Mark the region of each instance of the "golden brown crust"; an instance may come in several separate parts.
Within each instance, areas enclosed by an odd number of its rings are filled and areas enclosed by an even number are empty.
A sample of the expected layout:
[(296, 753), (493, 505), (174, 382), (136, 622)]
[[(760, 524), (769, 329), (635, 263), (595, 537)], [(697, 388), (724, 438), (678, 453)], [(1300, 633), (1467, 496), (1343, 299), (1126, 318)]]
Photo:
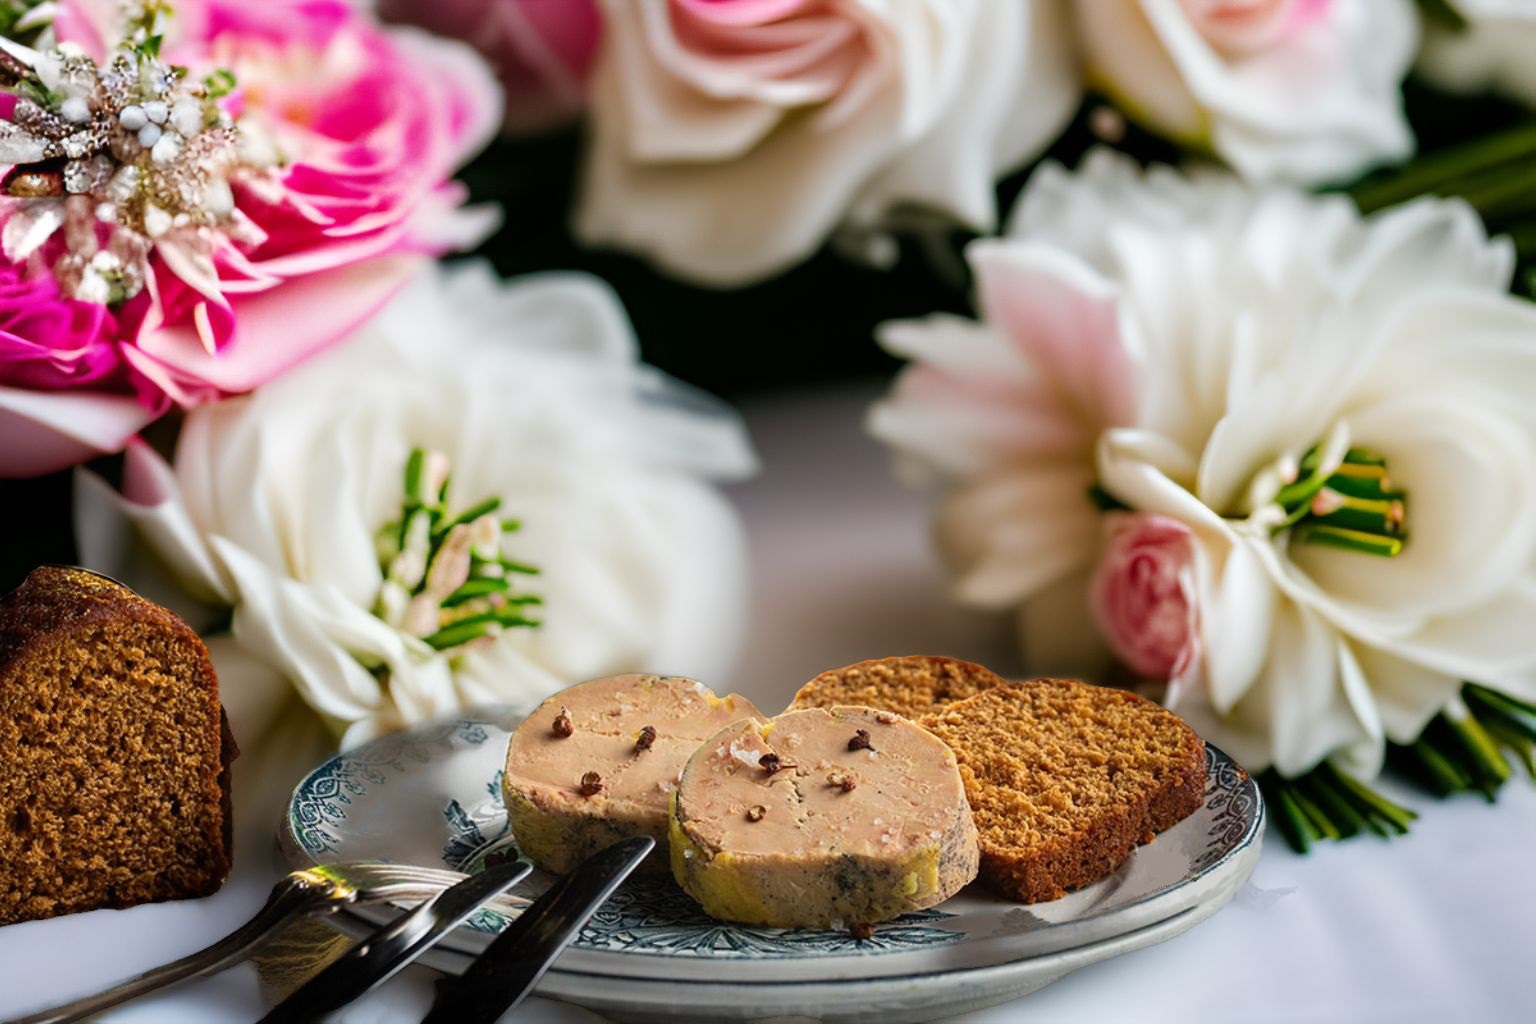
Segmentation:
[(913, 655), (874, 659), (823, 672), (808, 682), (798, 691), (787, 710), (842, 705), (856, 705), (888, 710), (915, 720), (939, 707), (1005, 684), (1005, 680), (982, 665), (942, 656)]
[(982, 880), (999, 894), (1028, 903), (1057, 899), (1114, 871), (1140, 845), (1198, 809), (1204, 802), (1206, 759), (1204, 742), (1174, 714), (1134, 694), (1068, 680), (1045, 679), (1009, 684), (946, 706), (919, 720), (955, 750), (980, 835)]
[(211, 894), (220, 887), (230, 868), (227, 767), (237, 751), (224, 726), (215, 673), (202, 640), (183, 620), (113, 581), (83, 570), (44, 566), (0, 602), (0, 924), (89, 909)]

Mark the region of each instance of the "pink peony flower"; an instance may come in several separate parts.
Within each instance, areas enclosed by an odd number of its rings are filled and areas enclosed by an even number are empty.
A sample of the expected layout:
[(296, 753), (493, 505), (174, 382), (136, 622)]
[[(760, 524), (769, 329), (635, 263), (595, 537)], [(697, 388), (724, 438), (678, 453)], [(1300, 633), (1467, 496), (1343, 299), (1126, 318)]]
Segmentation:
[(505, 95), (505, 130), (514, 133), (540, 131), (574, 118), (585, 108), (587, 81), (602, 30), (602, 19), (596, 0), (379, 0), (379, 11), (386, 20), (418, 25), (430, 31), (466, 42), (478, 49), (495, 67)]
[(1199, 618), (1195, 573), (1196, 549), (1190, 527), (1176, 519), (1154, 513), (1135, 512), (1108, 515), (1106, 545), (1090, 587), (1091, 608), (1101, 632), (1119, 657), (1135, 672), (1147, 678), (1170, 681), (1171, 687), (1183, 682), (1200, 661)]
[[(239, 90), (225, 101), (238, 116), (243, 157), (261, 170), (237, 172), (232, 179), (236, 230), (178, 229), (159, 236), (149, 260), (147, 288), (127, 303), (91, 313), (60, 297), (43, 269), (0, 262), (0, 314), (10, 335), (0, 346), (0, 476), (44, 473), (122, 446), (139, 428), (174, 404), (191, 406), (250, 390), (342, 337), (371, 315), (427, 258), (475, 242), (494, 222), (487, 211), (461, 210), (465, 191), (449, 177), (494, 131), (500, 115), (497, 89), (485, 66), (462, 45), (406, 29), (386, 29), (341, 0), (278, 0), (257, 5), (230, 0), (184, 0), (165, 47), (168, 59), (202, 74), (220, 67), (233, 71)], [(99, 2), (75, 0), (57, 23), (60, 36), (99, 56), (113, 35)]]

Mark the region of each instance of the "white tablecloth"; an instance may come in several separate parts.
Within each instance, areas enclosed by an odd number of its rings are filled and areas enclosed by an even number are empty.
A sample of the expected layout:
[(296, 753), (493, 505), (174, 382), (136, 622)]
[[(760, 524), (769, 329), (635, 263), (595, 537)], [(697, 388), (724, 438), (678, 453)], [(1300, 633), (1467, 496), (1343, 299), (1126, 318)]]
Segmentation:
[[(1171, 942), (1088, 968), (1016, 1003), (955, 1019), (970, 1024), (1089, 1022), (1134, 1019), (1142, 1022), (1511, 1021), (1536, 1019), (1536, 1003), (1528, 984), (1536, 909), (1536, 787), (1519, 777), (1502, 792), (1496, 809), (1469, 795), (1441, 803), (1405, 790), (1391, 792), (1425, 812), (1410, 837), (1389, 842), (1370, 838), (1322, 846), (1306, 859), (1294, 855), (1272, 834), (1248, 888), (1218, 915)], [(985, 661), (1006, 672), (1018, 667), (1006, 621), (961, 611), (944, 601), (942, 576), (927, 543), (925, 499), (892, 483), (883, 450), (863, 437), (859, 424), (873, 388), (845, 388), (754, 403), (746, 411), (765, 462), (764, 475), (735, 491), (751, 540), (755, 568), (753, 628), (735, 679), (726, 682), (766, 708), (781, 705), (800, 682), (823, 668), (888, 654), (932, 651)], [(206, 900), (94, 913), (0, 928), (0, 1019), (76, 995), (204, 946), (254, 914), (279, 872), (270, 837), (282, 793), (316, 755), (298, 736), (285, 751), (267, 743), (239, 764), (237, 799), (273, 809), (242, 831), (233, 878), (219, 894)], [(254, 1021), (267, 1005), (254, 967), (245, 966), (108, 1015), (107, 1020), (163, 1024)], [(432, 971), (414, 968), (340, 1017), (350, 1024), (416, 1022), (430, 1003)], [(216, 652), (231, 700), (240, 688), (275, 685), (222, 644)], [(600, 1019), (575, 1007), (535, 998), (518, 1015), (531, 1024), (588, 1022)]]

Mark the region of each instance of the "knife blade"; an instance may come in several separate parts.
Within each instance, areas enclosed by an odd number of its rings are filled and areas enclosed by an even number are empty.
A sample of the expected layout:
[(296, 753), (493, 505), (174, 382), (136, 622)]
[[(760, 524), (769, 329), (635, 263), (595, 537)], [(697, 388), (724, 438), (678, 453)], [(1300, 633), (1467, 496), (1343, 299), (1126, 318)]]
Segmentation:
[(272, 1009), (258, 1024), (296, 1024), (317, 1020), (358, 998), (392, 976), (481, 908), (484, 904), (522, 880), (532, 869), (527, 863), (513, 862), (497, 865), (453, 885), (356, 944)]
[(518, 1005), (582, 926), (656, 846), (653, 838), (642, 836), (624, 840), (587, 859), (529, 906), (460, 976), (439, 978), (435, 1002), (421, 1024), (493, 1024)]

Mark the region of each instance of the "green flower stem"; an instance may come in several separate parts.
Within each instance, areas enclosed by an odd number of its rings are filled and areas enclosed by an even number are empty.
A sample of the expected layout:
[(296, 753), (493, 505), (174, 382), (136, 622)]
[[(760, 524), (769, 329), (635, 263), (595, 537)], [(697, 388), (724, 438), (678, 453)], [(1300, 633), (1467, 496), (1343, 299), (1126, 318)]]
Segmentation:
[(1485, 722), (1485, 726), (1490, 734), (1506, 749), (1510, 750), (1520, 759), (1531, 778), (1536, 782), (1536, 741), (1509, 726), (1507, 720), (1496, 719)]
[(497, 628), (497, 623), (476, 616), (475, 621), (465, 620), (446, 627), (422, 638), (425, 643), (437, 650), (444, 650), (462, 645), (492, 634)]
[(414, 447), (408, 457), (404, 472), (406, 501), (421, 506), (435, 503), (435, 497), (424, 494), (424, 472), (426, 453), (424, 449)]
[(1296, 525), (1293, 538), (1299, 541), (1323, 545), (1370, 555), (1393, 557), (1401, 553), (1405, 540), (1400, 536), (1386, 536), (1353, 529), (1347, 529), (1321, 522), (1307, 522)]
[(1299, 780), (1303, 790), (1316, 806), (1325, 813), (1339, 834), (1338, 838), (1351, 838), (1367, 826), (1366, 820), (1347, 799), (1343, 798), (1336, 790), (1325, 782), (1318, 772), (1310, 772)]
[(1340, 829), (1330, 820), (1325, 812), (1297, 787), (1291, 787), (1290, 794), (1305, 816), (1307, 821), (1322, 838), (1337, 840), (1342, 837)]
[(1536, 153), (1536, 121), (1496, 133), (1459, 146), (1451, 147), (1412, 162), (1400, 171), (1385, 178), (1355, 186), (1350, 192), (1362, 212), (1369, 212), (1410, 200), (1424, 193), (1453, 194), (1457, 183), (1481, 172), (1528, 158)]
[(504, 593), (510, 589), (510, 583), (503, 578), (489, 577), (471, 578), (441, 602), (444, 608), (455, 607), (475, 598)]
[(1260, 777), (1259, 782), (1267, 802), (1275, 811), (1274, 819), (1290, 846), (1299, 854), (1307, 854), (1315, 834), (1302, 811), (1293, 798), (1285, 781), (1271, 770)]
[(1470, 788), (1472, 783), (1472, 778), (1422, 736), (1407, 748), (1417, 759), (1424, 772), (1433, 791), (1442, 796)]
[(1473, 683), (1469, 683), (1463, 688), (1467, 696), (1507, 708), (1513, 713), (1536, 716), (1536, 703), (1532, 703), (1503, 692)]
[(522, 614), (522, 607), (543, 603), (536, 595), (513, 594), (509, 573), (537, 574), (537, 568), (508, 560), (500, 553), (504, 535), (520, 527), (518, 520), (495, 517), (502, 504), (500, 497), (488, 497), (452, 516), (448, 508), (449, 468), (446, 457), (417, 447), (408, 454), (403, 471), (404, 496), (400, 520), (386, 526), (376, 544), (385, 581), (375, 602), (375, 614), (397, 628), (408, 627), (432, 648), (445, 652), (513, 627), (535, 627), (541, 623)]
[[(1506, 754), (1513, 755), (1536, 782), (1536, 704), (1484, 686), (1468, 683), (1446, 709), (1434, 717), (1412, 744), (1388, 743), (1388, 764), (1441, 797), (1476, 791), (1492, 802), (1501, 786), (1515, 774)], [(1284, 778), (1272, 769), (1258, 778), (1277, 825), (1292, 848), (1304, 854), (1317, 839), (1348, 839), (1368, 830), (1384, 837), (1406, 834), (1419, 814), (1392, 802), (1326, 760), (1298, 778)]]
[(1478, 718), (1484, 726), (1498, 725), (1503, 729), (1530, 741), (1536, 741), (1536, 726), (1525, 713), (1492, 702), (1485, 698), (1467, 691), (1466, 700), (1468, 707)]
[(1501, 222), (1506, 219), (1528, 213), (1536, 208), (1536, 162), (1515, 171), (1500, 170), (1486, 174), (1466, 183), (1466, 187), (1458, 193), (1490, 223)]
[(448, 521), (439, 525), (434, 532), (434, 542), (438, 542), (455, 526), (471, 523), (485, 515), (493, 513), (499, 509), (501, 504), (501, 499), (497, 497), (492, 497), (484, 500), (471, 507)]
[(1325, 761), (1317, 769), (1324, 773), (1332, 784), (1345, 794), (1366, 814), (1368, 822), (1381, 822), (1400, 835), (1409, 832), (1410, 823), (1418, 817), (1416, 812), (1393, 803), (1349, 775), (1336, 769), (1331, 763)]
[(1443, 715), (1451, 730), (1461, 743), (1480, 785), (1490, 801), (1499, 786), (1510, 778), (1511, 770), (1497, 744), (1473, 715), (1469, 711), (1457, 710)]
[(1349, 530), (1381, 535), (1397, 535), (1403, 532), (1406, 512), (1404, 503), (1399, 500), (1356, 497), (1340, 493), (1337, 498), (1342, 504), (1333, 511), (1317, 517), (1318, 522)]
[(1289, 509), (1299, 506), (1304, 508), (1318, 492), (1322, 490), (1328, 479), (1328, 475), (1317, 467), (1309, 475), (1283, 487), (1276, 493), (1275, 502)]

